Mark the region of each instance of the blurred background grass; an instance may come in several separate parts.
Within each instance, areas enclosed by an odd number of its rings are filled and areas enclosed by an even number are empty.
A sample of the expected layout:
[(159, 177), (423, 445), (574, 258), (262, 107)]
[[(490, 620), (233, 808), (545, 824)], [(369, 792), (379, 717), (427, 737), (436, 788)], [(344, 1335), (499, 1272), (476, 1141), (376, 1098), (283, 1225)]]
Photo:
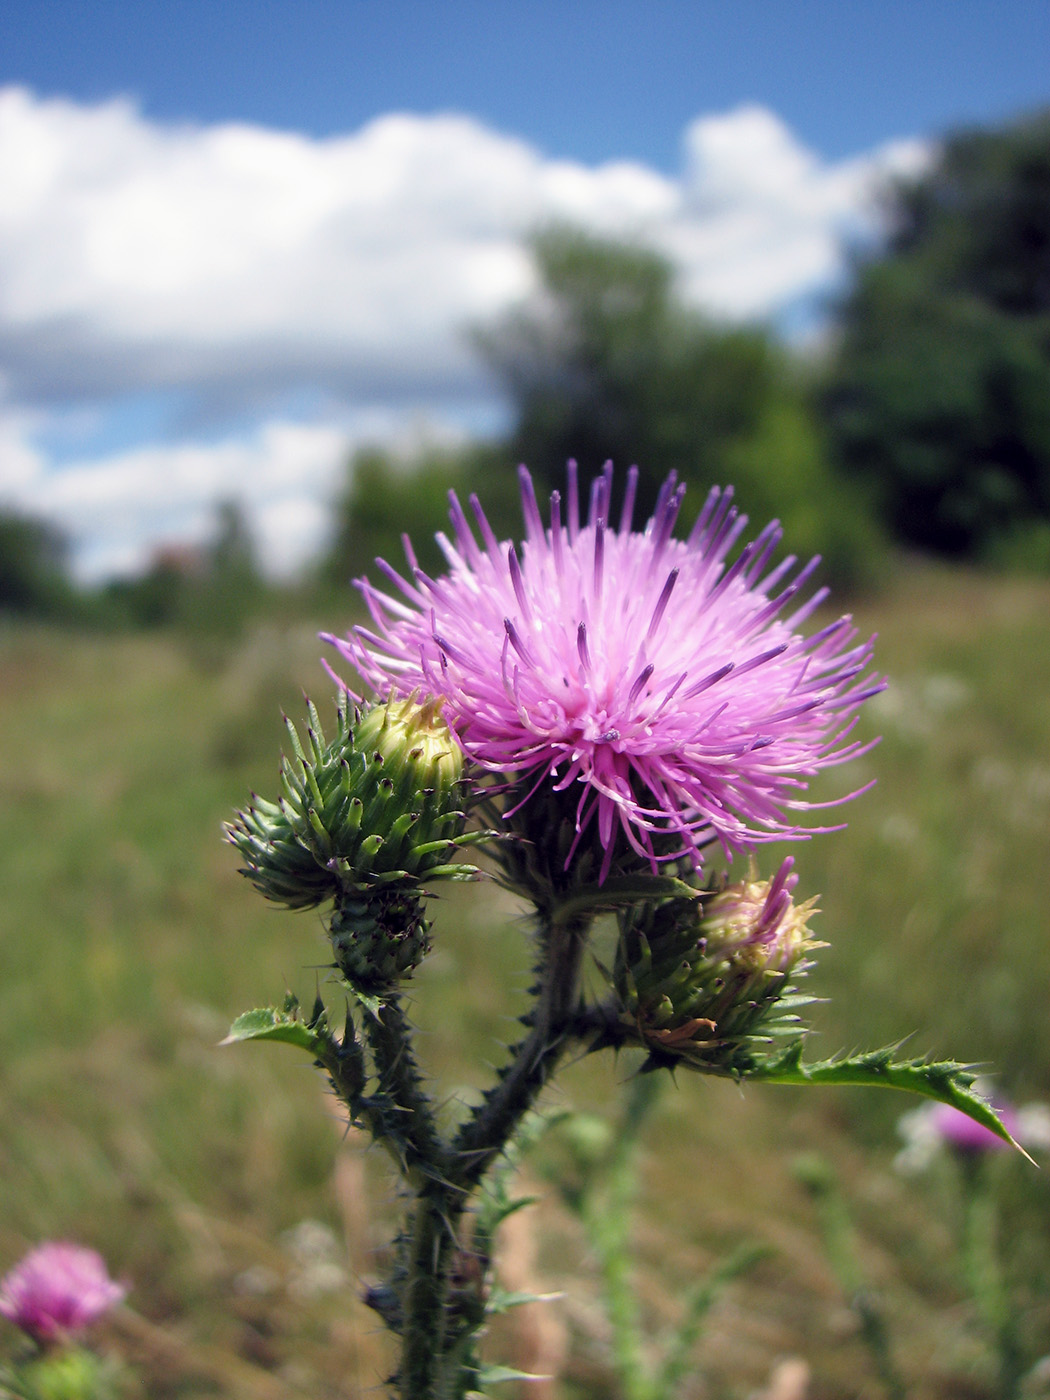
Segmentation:
[[(231, 1018), (247, 1007), (326, 989), (320, 917), (271, 909), (244, 882), (219, 827), (250, 790), (274, 791), (282, 711), (303, 715), (302, 685), (330, 704), (313, 621), (258, 625), (222, 649), (171, 633), (95, 636), (22, 624), (0, 633), (0, 866), (5, 894), (0, 910), (0, 1170), (4, 1183), (0, 1257), (12, 1260), (40, 1238), (72, 1236), (95, 1245), (131, 1284), (131, 1313), (113, 1320), (110, 1340), (134, 1360), (148, 1395), (362, 1395), (373, 1392), (388, 1359), (383, 1338), (357, 1296), (394, 1205), (382, 1161), (346, 1134), (308, 1061), (281, 1047), (217, 1048)], [(879, 778), (875, 790), (843, 811), (849, 829), (796, 848), (804, 895), (822, 893), (819, 932), (829, 943), (810, 982), (820, 996), (812, 1054), (911, 1038), (908, 1050), (982, 1061), (1015, 1101), (1050, 1096), (1048, 873), (1050, 838), (1049, 583), (988, 577), (944, 566), (903, 564), (885, 593), (859, 607), (859, 627), (880, 632), (878, 655), (892, 685), (864, 718), (865, 733), (884, 735), (853, 779)], [(683, 1075), (662, 1097), (646, 1142), (637, 1244), (644, 1307), (654, 1329), (671, 1317), (685, 1285), (744, 1238), (771, 1244), (772, 1255), (730, 1289), (714, 1313), (689, 1395), (749, 1395), (783, 1356), (801, 1355), (814, 1371), (811, 1395), (836, 1399), (881, 1394), (814, 1228), (813, 1206), (792, 1173), (796, 1154), (816, 1148), (833, 1166), (852, 1205), (862, 1264), (882, 1301), (911, 1396), (990, 1396), (992, 1382), (954, 1252), (955, 1211), (946, 1180), (905, 1181), (893, 1172), (897, 1118), (910, 1104), (889, 1094), (736, 1088)], [(435, 952), (417, 976), (423, 1057), (451, 1109), (498, 1061), (526, 982), (529, 958), (518, 911), (487, 885), (442, 892)], [(550, 1192), (542, 1192), (510, 1264), (542, 1289), (569, 1288), (564, 1395), (615, 1394), (585, 1246)], [(1008, 1262), (1033, 1360), (1050, 1334), (1050, 1182), (1020, 1159), (998, 1161)], [(569, 1068), (551, 1102), (613, 1115), (631, 1064), (602, 1055)], [(350, 615), (330, 613), (315, 623), (345, 628)]]

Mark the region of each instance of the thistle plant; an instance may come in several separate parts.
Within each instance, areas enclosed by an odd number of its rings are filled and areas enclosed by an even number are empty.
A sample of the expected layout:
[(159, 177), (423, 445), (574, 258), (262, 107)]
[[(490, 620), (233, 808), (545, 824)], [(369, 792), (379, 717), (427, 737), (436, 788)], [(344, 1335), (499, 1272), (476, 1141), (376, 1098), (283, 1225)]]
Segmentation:
[(0, 1396), (21, 1400), (110, 1400), (116, 1393), (120, 1377), (113, 1363), (82, 1344), (84, 1332), (126, 1297), (126, 1287), (110, 1278), (103, 1258), (93, 1250), (66, 1242), (47, 1242), (32, 1250), (0, 1280), (0, 1314), (22, 1331), (28, 1345), (9, 1367), (0, 1366)]
[[(311, 1053), (350, 1117), (390, 1151), (404, 1186), (406, 1210), (387, 1276), (370, 1288), (366, 1299), (396, 1336), (400, 1354), (388, 1385), (403, 1400), (455, 1400), (510, 1375), (482, 1364), (477, 1343), (499, 1292), (491, 1287), (491, 1186), (558, 1065), (569, 1056), (641, 1046), (647, 1070), (684, 1069), (744, 1081), (869, 1084), (908, 1090), (950, 1105), (1010, 1140), (963, 1065), (897, 1059), (891, 1050), (807, 1064), (798, 1012), (809, 999), (796, 986), (819, 945), (808, 931), (814, 900), (794, 901), (798, 874), (787, 860), (768, 878), (731, 879), (733, 859), (775, 840), (801, 840), (822, 828), (803, 824), (811, 778), (868, 750), (852, 733), (864, 701), (884, 687), (871, 668), (872, 647), (847, 617), (804, 631), (827, 591), (806, 592), (817, 562), (773, 561), (781, 536), (775, 521), (748, 544), (730, 490), (713, 490), (686, 536), (674, 536), (684, 490), (671, 475), (644, 530), (633, 529), (634, 468), (614, 523), (612, 466), (594, 480), (583, 512), (576, 467), (570, 463), (565, 501), (554, 492), (545, 525), (527, 471), (520, 471), (526, 537), (520, 546), (498, 542), (477, 500), (469, 502), (475, 525), (452, 494), (446, 574), (434, 579), (420, 571), (409, 543), (405, 575), (379, 560), (384, 585), (359, 581), (371, 621), (327, 642), (380, 699), (363, 699), (334, 668), (341, 698), (335, 738), (326, 740), (313, 709), (304, 743), (293, 728), (278, 801), (254, 800), (227, 829), (250, 879), (267, 898), (295, 909), (327, 904), (332, 973), (350, 1008), (338, 1031), (321, 996), (307, 1014), (292, 1000), (239, 1017), (229, 1038), (287, 1040)], [(529, 905), (536, 973), (521, 1035), (480, 1101), (448, 1132), (419, 1072), (404, 990), (431, 943), (426, 902), (436, 882), (478, 875), (463, 859), (481, 848), (494, 877)], [(589, 994), (584, 974), (596, 918), (613, 914), (620, 942), (601, 996)]]

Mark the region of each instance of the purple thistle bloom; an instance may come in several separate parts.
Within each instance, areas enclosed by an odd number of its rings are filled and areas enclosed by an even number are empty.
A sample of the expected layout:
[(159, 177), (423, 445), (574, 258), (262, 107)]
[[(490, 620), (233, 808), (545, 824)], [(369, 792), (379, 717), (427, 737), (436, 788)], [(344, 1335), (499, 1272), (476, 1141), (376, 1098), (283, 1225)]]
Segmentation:
[(649, 865), (688, 854), (699, 869), (701, 847), (717, 837), (728, 856), (761, 841), (807, 835), (788, 814), (811, 805), (801, 798), (810, 776), (867, 748), (847, 740), (860, 704), (883, 686), (865, 672), (872, 652), (845, 616), (807, 638), (797, 630), (828, 594), (823, 588), (782, 616), (808, 582), (818, 559), (795, 572), (795, 556), (768, 567), (782, 532), (775, 521), (725, 566), (748, 521), (732, 505), (732, 490), (713, 489), (686, 540), (671, 537), (685, 490), (671, 473), (643, 532), (630, 528), (638, 469), (631, 470), (618, 529), (610, 524), (612, 464), (592, 484), (586, 524), (580, 520), (575, 463), (570, 463), (567, 502), (552, 494), (549, 529), (544, 527), (529, 474), (520, 468), (526, 539), (520, 550), (497, 541), (475, 497), (470, 500), (481, 543), (451, 492), (452, 539), (437, 536), (450, 570), (434, 580), (420, 571), (407, 538), (408, 579), (378, 560), (395, 593), (359, 580), (375, 628), (357, 627), (345, 640), (326, 636), (377, 691), (444, 696), (444, 716), (469, 759), (494, 773), (522, 777), (530, 794), (545, 782), (570, 795), (578, 838), (594, 824), (603, 852), (602, 879), (608, 871), (618, 831)]
[[(933, 1134), (950, 1147), (964, 1154), (972, 1154), (1009, 1149), (1010, 1145), (989, 1129), (953, 1107), (942, 1103), (936, 1103), (929, 1106), (928, 1120)], [(1018, 1140), (1019, 1126), (1016, 1112), (1010, 1105), (998, 1103), (993, 1105), (1000, 1120), (1011, 1136)]]
[(81, 1331), (123, 1299), (127, 1289), (109, 1277), (104, 1260), (96, 1251), (65, 1242), (48, 1242), (32, 1250), (0, 1280), (0, 1313), (39, 1342), (43, 1343)]
[(800, 961), (806, 952), (825, 945), (809, 937), (808, 920), (816, 913), (814, 897), (797, 906), (793, 897), (799, 876), (794, 872), (794, 857), (785, 857), (772, 880), (760, 881), (753, 879), (733, 884), (703, 901), (702, 933), (723, 953), (771, 972), (805, 972), (813, 964)]

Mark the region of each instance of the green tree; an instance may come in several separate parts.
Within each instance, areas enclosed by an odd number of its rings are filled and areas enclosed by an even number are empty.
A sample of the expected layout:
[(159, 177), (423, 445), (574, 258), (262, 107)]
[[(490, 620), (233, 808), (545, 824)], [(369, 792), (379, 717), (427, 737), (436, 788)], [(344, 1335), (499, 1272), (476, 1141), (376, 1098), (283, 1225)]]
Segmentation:
[(859, 266), (854, 289), (840, 310), (841, 338), (826, 398), (835, 455), (847, 480), (864, 482), (891, 531), (906, 542), (948, 554), (993, 557), (1027, 543), (1050, 559), (1050, 183), (1050, 112), (993, 132), (968, 132), (949, 138), (928, 174), (890, 193), (891, 236), (883, 254)]
[(476, 492), (482, 500), (486, 515), (501, 538), (517, 533), (517, 484), (506, 449), (477, 443), (458, 451), (429, 448), (406, 460), (376, 446), (357, 452), (348, 466), (346, 491), (337, 506), (335, 537), (321, 568), (323, 581), (340, 587), (365, 572), (375, 577), (374, 561), (381, 557), (400, 570), (406, 566), (402, 539), (408, 535), (421, 568), (430, 573), (443, 571), (446, 562), (434, 535), (448, 526), (448, 490), (455, 490), (466, 507), (469, 496)]
[(51, 619), (67, 619), (79, 612), (79, 597), (68, 572), (68, 542), (60, 532), (45, 522), (11, 510), (0, 511), (0, 613)]
[(217, 503), (211, 540), (202, 547), (178, 545), (159, 548), (145, 571), (138, 577), (111, 581), (105, 594), (112, 616), (125, 623), (144, 628), (175, 626), (192, 635), (221, 639), (236, 636), (254, 612), (273, 600), (273, 593), (259, 572), (254, 543), (243, 509), (237, 501), (224, 500)]
[(517, 410), (509, 451), (512, 461), (525, 461), (544, 492), (563, 486), (566, 460), (574, 457), (588, 474), (610, 459), (621, 469), (636, 463), (640, 472), (637, 511), (642, 520), (652, 510), (661, 482), (672, 469), (691, 486), (694, 507), (712, 484), (733, 484), (744, 509), (760, 524), (777, 515), (795, 551), (825, 553), (840, 584), (863, 575), (872, 555), (873, 534), (853, 495), (832, 475), (803, 374), (787, 352), (762, 328), (715, 325), (676, 298), (671, 265), (655, 251), (596, 238), (572, 229), (558, 228), (540, 233), (531, 243), (542, 287), (537, 297), (476, 338)]

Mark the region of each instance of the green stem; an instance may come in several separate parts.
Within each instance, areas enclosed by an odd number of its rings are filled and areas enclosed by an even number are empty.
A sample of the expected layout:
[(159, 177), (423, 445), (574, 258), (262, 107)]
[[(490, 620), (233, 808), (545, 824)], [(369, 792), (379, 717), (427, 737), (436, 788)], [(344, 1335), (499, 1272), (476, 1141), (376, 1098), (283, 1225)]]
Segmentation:
[(587, 1191), (582, 1215), (589, 1243), (597, 1255), (603, 1277), (606, 1311), (612, 1327), (614, 1363), (625, 1400), (651, 1400), (654, 1395), (653, 1379), (645, 1365), (637, 1296), (634, 1288), (629, 1233), (638, 1184), (637, 1152), (640, 1132), (662, 1086), (654, 1076), (637, 1076), (631, 1083), (623, 1119), (616, 1134), (605, 1172), (605, 1191)]
[(393, 1150), (416, 1197), (403, 1279), (398, 1288), (400, 1311), (396, 1330), (402, 1335), (402, 1349), (396, 1384), (401, 1400), (447, 1400), (463, 1391), (463, 1342), (475, 1325), (468, 1299), (464, 1315), (452, 1318), (451, 1282), (459, 1253), (457, 1228), (472, 1195), (537, 1098), (573, 1037), (579, 1009), (582, 964), (589, 920), (577, 912), (551, 916), (542, 927), (536, 999), (528, 1022), (530, 1029), (486, 1099), (462, 1127), (451, 1149), (438, 1130), (435, 1112), (412, 1053), (412, 1028), (395, 995), (381, 1003), (377, 1014), (365, 1013), (361, 1027), (370, 1049), (378, 1084), (376, 1094), (357, 1098), (358, 1110), (367, 1120), (375, 1138)]
[(998, 1245), (998, 1212), (983, 1160), (962, 1161), (964, 1200), (964, 1260), (970, 1291), (995, 1348), (999, 1377), (999, 1395), (1002, 1400), (1013, 1400), (1018, 1394), (1024, 1368), (1015, 1325), (1015, 1317), (1005, 1285)]
[(402, 1298), (403, 1314), (403, 1342), (398, 1381), (401, 1400), (437, 1400), (443, 1389), (440, 1384), (445, 1362), (448, 1301), (451, 1271), (455, 1256), (455, 1233), (447, 1212), (447, 1192), (439, 1187), (432, 1191), (422, 1191), (417, 1198), (411, 1250)]
[(377, 1015), (365, 1014), (364, 1025), (378, 1080), (378, 1093), (367, 1100), (374, 1135), (399, 1158), (407, 1183), (415, 1189), (416, 1197), (405, 1277), (400, 1290), (402, 1348), (397, 1383), (402, 1400), (434, 1400), (442, 1393), (441, 1378), (445, 1367), (450, 1279), (456, 1255), (455, 1222), (462, 1208), (459, 1193), (446, 1182), (449, 1149), (437, 1127), (433, 1105), (425, 1091), (412, 1049), (412, 1027), (395, 995), (382, 1002)]
[(539, 977), (536, 1001), (529, 1018), (530, 1033), (514, 1050), (499, 1080), (460, 1131), (453, 1145), (455, 1179), (468, 1195), (480, 1183), (492, 1162), (500, 1155), (521, 1120), (532, 1107), (571, 1040), (573, 1024), (578, 1008), (582, 962), (590, 919), (554, 912), (541, 931)]
[(422, 1087), (422, 1077), (412, 1052), (412, 1028), (395, 994), (383, 1002), (376, 1015), (366, 1014), (363, 1019), (363, 1029), (372, 1051), (378, 1082), (378, 1093), (366, 1102), (374, 1124), (373, 1131), (378, 1140), (389, 1146), (402, 1163), (409, 1183), (418, 1191), (425, 1190), (427, 1183), (445, 1176), (448, 1149), (436, 1125), (433, 1103)]
[(416, 1194), (411, 1243), (400, 1293), (402, 1350), (397, 1382), (401, 1400), (436, 1400), (460, 1394), (460, 1377), (453, 1375), (463, 1340), (450, 1320), (450, 1281), (457, 1257), (457, 1227), (471, 1196), (536, 1099), (572, 1037), (570, 1029), (578, 1004), (587, 921), (554, 917), (543, 930), (537, 994), (527, 1037), (521, 1042), (500, 1079), (449, 1149), (438, 1131), (433, 1110), (411, 1052), (411, 1028), (395, 996), (384, 1002), (378, 1016), (366, 1015), (363, 1025), (378, 1076), (379, 1090), (368, 1102), (381, 1138), (396, 1147)]
[(816, 1202), (824, 1248), (850, 1309), (858, 1321), (861, 1339), (866, 1347), (889, 1400), (906, 1400), (907, 1388), (897, 1369), (885, 1320), (877, 1301), (867, 1287), (857, 1253), (854, 1232), (846, 1202), (830, 1167), (818, 1157), (797, 1165), (796, 1171)]

